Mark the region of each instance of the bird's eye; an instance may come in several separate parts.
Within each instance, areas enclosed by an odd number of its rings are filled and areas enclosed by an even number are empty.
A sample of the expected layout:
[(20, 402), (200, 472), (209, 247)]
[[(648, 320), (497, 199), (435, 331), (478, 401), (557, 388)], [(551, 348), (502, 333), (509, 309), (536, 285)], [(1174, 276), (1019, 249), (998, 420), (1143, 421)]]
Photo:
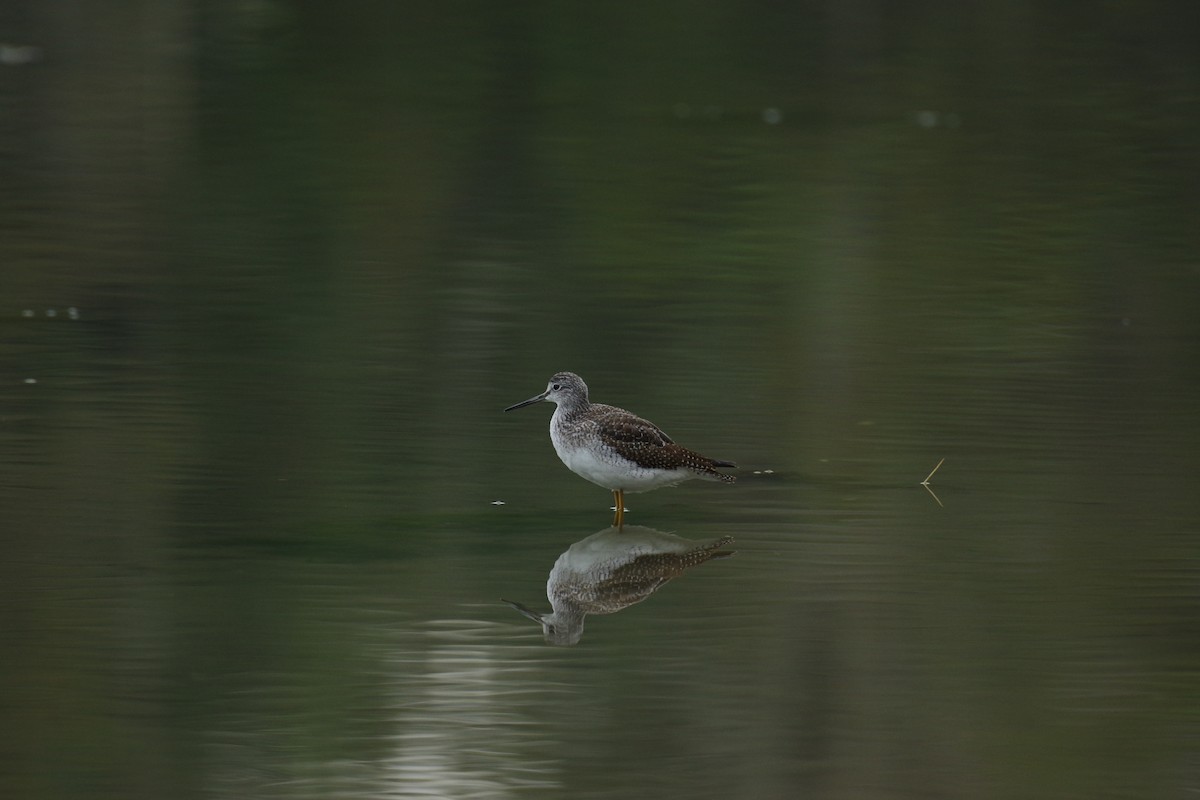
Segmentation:
[(561, 386), (562, 385), (555, 383), (557, 384), (553, 384), (552, 389), (555, 390), (560, 390)]

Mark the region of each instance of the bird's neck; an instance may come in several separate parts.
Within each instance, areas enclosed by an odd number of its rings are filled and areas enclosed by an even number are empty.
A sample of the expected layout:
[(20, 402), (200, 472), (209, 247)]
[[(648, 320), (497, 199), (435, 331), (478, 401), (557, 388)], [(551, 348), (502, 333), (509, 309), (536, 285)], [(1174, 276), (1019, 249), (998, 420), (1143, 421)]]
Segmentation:
[(579, 416), (587, 410), (591, 404), (585, 399), (579, 399), (561, 403), (557, 406), (556, 415), (562, 420), (569, 420)]

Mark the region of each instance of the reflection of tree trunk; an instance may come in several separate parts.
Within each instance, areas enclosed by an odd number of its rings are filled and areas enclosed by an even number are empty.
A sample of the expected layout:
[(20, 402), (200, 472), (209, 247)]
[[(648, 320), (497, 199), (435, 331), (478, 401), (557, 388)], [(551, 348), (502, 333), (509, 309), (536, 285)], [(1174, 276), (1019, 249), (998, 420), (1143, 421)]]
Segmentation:
[[(545, 176), (545, 154), (539, 151), (547, 122), (539, 108), (538, 94), (546, 74), (540, 59), (545, 43), (539, 40), (538, 5), (493, 4), (488, 7), (486, 60), (490, 67), (486, 88), (480, 93), (481, 109), (475, 120), (474, 148), (464, 155), (460, 181), (453, 191), (453, 203), (446, 214), (434, 258), (441, 268), (436, 294), (446, 299), (431, 322), (426, 364), (437, 385), (453, 385), (466, 376), (495, 376), (495, 365), (511, 357), (512, 331), (532, 333), (538, 320), (515, 321), (510, 316), (515, 296), (538, 307), (538, 296), (550, 296), (553, 287), (531, 283), (532, 275), (546, 275), (541, 265), (558, 261), (555, 231), (562, 213)], [(462, 436), (462, 419), (470, 417), (478, 398), (472, 391), (448, 395), (428, 409), (437, 427), (458, 443), (456, 449), (471, 450), (471, 438)], [(475, 472), (481, 484), (489, 480), (493, 467), (487, 462), (454, 463), (452, 473)], [(430, 494), (435, 496), (449, 489), (453, 497), (452, 481), (431, 481)]]
[[(19, 230), (0, 238), (0, 254), (5, 255), (7, 292), (26, 284), (32, 292), (55, 296), (54, 284), (69, 276), (70, 291), (80, 304), (89, 299), (86, 286), (104, 285), (116, 272), (123, 281), (139, 270), (162, 266), (139, 263), (139, 258), (159, 233), (159, 210), (183, 152), (188, 147), (193, 93), (189, 61), (189, 16), (186, 6), (169, 2), (70, 7), (28, 2), (20, 32), (44, 54), (40, 63), (6, 69), (4, 77), (13, 98), (4, 115), (3, 147), (14, 174), (4, 177), (6, 201), (37, 210), (24, 218)], [(66, 263), (47, 265), (44, 247), (37, 247), (36, 264), (20, 250), (43, 242), (55, 242), (55, 256)]]

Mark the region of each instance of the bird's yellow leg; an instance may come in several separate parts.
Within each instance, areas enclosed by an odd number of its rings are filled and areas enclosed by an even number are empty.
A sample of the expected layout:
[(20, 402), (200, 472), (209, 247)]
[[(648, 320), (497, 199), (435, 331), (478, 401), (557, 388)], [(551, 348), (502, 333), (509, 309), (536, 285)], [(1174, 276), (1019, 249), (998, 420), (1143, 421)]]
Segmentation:
[(623, 491), (619, 489), (613, 490), (615, 516), (614, 517), (613, 526), (619, 529), (623, 527), (624, 506), (623, 503)]

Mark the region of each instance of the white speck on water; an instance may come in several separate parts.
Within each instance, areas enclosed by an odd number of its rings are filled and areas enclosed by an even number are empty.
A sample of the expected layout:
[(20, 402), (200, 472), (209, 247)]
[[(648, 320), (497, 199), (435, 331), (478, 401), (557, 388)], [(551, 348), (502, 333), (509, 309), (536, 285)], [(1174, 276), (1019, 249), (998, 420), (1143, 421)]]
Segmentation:
[(37, 380), (34, 378), (25, 378), (24, 381), (25, 384), (36, 384)]
[(42, 56), (42, 48), (32, 45), (21, 45), (4, 42), (0, 44), (0, 64), (7, 66), (21, 66), (33, 63), (40, 60)]
[(31, 318), (35, 316), (35, 312), (31, 309), (24, 309), (22, 312), (22, 316), (26, 318)]
[(505, 501), (500, 500), (496, 500), (491, 502), (491, 504), (495, 506), (502, 506), (506, 504)]
[(47, 309), (44, 315), (48, 318), (53, 318), (57, 316), (57, 309)]
[(942, 127), (949, 129), (956, 129), (960, 127), (962, 121), (960, 115), (955, 112), (941, 112), (934, 110), (920, 110), (913, 113), (913, 120), (917, 126), (927, 129)]
[(765, 123), (772, 125), (779, 124), (783, 120), (783, 115), (779, 108), (769, 107), (762, 111), (762, 118)]
[(79, 312), (77, 308), (73, 307), (69, 307), (67, 310), (68, 317), (73, 320), (79, 319)]

